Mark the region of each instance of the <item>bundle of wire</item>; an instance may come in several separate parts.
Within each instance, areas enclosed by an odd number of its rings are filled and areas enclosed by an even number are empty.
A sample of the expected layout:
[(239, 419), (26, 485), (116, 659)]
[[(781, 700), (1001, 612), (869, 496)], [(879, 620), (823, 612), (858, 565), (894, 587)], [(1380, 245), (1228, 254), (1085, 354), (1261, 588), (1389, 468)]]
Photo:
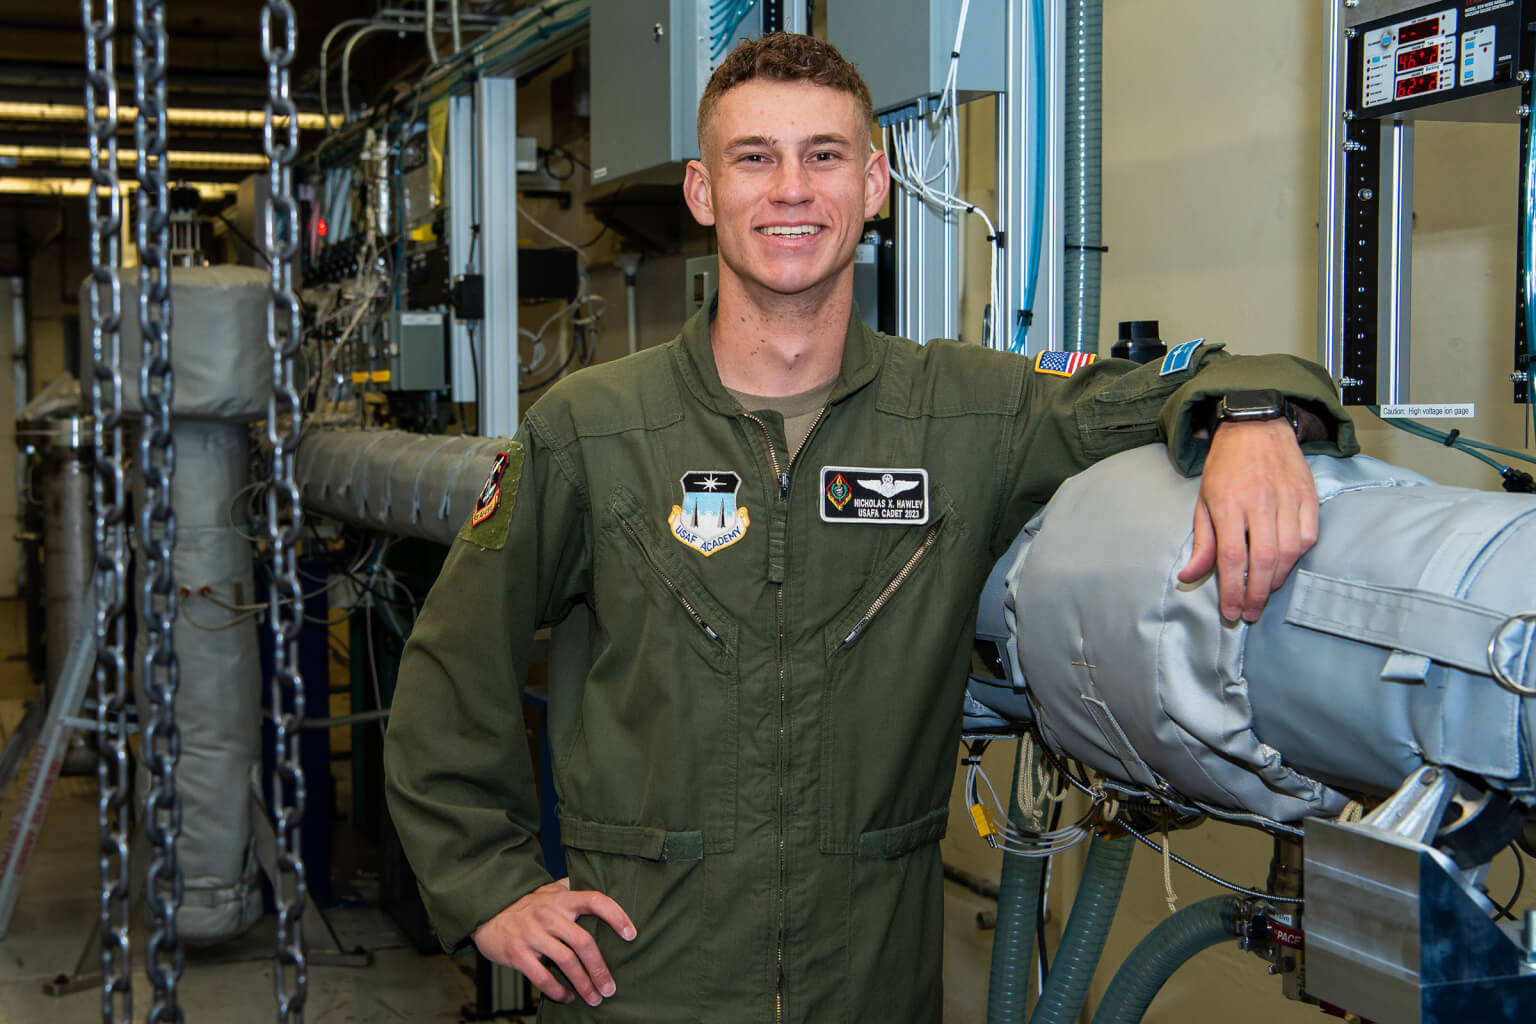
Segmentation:
[[(981, 764), (981, 754), (987, 744), (983, 741), (971, 748), (963, 762), (966, 767), (966, 794), (967, 808), (980, 836), (992, 847), (1010, 854), (1031, 857), (1049, 857), (1071, 848), (1092, 835), (1092, 824), (1098, 813), (1098, 803), (1093, 803), (1079, 820), (1063, 827), (1042, 831), (1035, 831), (1017, 826), (1010, 819), (1006, 805), (1000, 799)], [(1041, 791), (1047, 790), (1051, 779), (1048, 774), (1038, 780)], [(1020, 773), (1033, 770), (1026, 758), (1021, 760)], [(1046, 796), (1047, 801), (1055, 802), (1061, 800), (1062, 792)], [(1026, 787), (1025, 779), (1014, 780), (1021, 791)], [(983, 799), (981, 790), (984, 785), (990, 803)]]
[[(532, 376), (546, 364), (545, 335), (552, 325), (569, 315), (575, 342), (559, 366), (541, 381), (520, 386), (521, 394), (535, 391), (552, 383), (565, 373), (579, 356), (583, 367), (591, 364), (596, 354), (596, 336), (606, 309), (606, 299), (591, 292), (590, 278), (584, 266), (578, 265), (578, 292), (573, 300), (550, 315), (535, 332), (519, 327), (519, 336), (532, 342), (534, 347), (529, 363), (521, 367), (521, 376)], [(519, 205), (518, 213), (534, 227), (559, 244), (576, 252), (581, 263), (586, 259), (586, 245), (575, 243), (552, 229)], [(556, 349), (555, 358), (559, 360), (560, 350)]]
[(710, 57), (712, 61), (717, 60), (726, 53), (741, 24), (756, 5), (758, 0), (712, 0), (709, 13), (711, 48)]
[[(926, 153), (921, 153), (920, 131), (924, 115), (920, 110), (915, 116), (899, 121), (882, 120), (882, 147), (888, 155), (893, 181), (946, 219), (957, 213), (975, 214), (984, 222), (991, 251), (989, 279), (989, 308), (992, 312), (985, 335), (985, 343), (997, 348), (997, 323), (1000, 307), (999, 259), (1001, 241), (993, 221), (981, 207), (933, 185), (952, 173), (956, 181), (960, 176), (956, 88), (959, 60), (970, 0), (963, 0), (945, 83), (936, 105), (927, 117), (929, 129), (933, 134)], [(936, 170), (929, 170), (942, 142), (943, 159)]]

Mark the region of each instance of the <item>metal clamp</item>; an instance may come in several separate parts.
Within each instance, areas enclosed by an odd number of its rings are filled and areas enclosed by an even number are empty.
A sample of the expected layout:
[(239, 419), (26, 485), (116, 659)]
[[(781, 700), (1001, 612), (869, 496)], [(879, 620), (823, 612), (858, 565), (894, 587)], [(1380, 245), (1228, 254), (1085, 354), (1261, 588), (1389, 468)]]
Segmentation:
[(1496, 651), (1500, 638), (1508, 627), (1517, 622), (1525, 622), (1536, 623), (1536, 610), (1515, 613), (1506, 618), (1495, 630), (1488, 643), (1487, 652), (1488, 662), (1491, 673), (1496, 682), (1505, 689), (1522, 697), (1536, 697), (1536, 688), (1523, 685), (1503, 671), (1496, 658)]

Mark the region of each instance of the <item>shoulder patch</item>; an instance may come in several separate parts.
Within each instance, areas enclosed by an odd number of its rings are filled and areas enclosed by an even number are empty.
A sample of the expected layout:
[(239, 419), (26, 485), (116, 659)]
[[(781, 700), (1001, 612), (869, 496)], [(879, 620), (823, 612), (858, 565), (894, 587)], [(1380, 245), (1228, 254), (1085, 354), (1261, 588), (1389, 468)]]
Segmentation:
[(1159, 376), (1166, 376), (1183, 370), (1189, 367), (1197, 349), (1206, 341), (1203, 337), (1182, 344), (1169, 351), (1164, 357)]
[(1033, 370), (1037, 373), (1069, 377), (1081, 368), (1090, 364), (1096, 359), (1096, 353), (1057, 351), (1042, 351), (1035, 358)]
[(478, 495), (475, 506), (467, 521), (458, 534), (458, 538), (488, 550), (499, 550), (505, 545), (511, 516), (515, 503), (522, 470), (524, 449), (518, 441), (510, 441), (506, 448), (496, 454), (491, 470)]

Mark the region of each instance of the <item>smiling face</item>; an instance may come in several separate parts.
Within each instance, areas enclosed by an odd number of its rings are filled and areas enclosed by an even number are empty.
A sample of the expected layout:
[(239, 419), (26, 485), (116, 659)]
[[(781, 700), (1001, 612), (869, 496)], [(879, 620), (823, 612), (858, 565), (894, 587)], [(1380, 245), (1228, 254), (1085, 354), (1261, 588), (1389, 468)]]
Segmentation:
[(775, 297), (801, 297), (817, 300), (839, 286), (851, 290), (853, 257), (867, 218), (877, 212), (890, 186), (884, 154), (869, 151), (869, 127), (855, 98), (846, 92), (808, 82), (758, 78), (734, 86), (721, 96), (701, 138), (703, 159), (689, 163), (683, 188), (689, 207), (700, 224), (715, 227), (718, 240), (722, 293), (737, 285), (764, 305), (774, 304)]

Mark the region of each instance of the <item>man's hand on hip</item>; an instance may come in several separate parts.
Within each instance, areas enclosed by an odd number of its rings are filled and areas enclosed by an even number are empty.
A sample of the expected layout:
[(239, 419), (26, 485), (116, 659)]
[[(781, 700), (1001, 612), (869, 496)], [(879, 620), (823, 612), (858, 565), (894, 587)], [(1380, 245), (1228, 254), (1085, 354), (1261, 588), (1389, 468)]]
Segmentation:
[(1222, 614), (1228, 620), (1256, 621), (1271, 593), (1282, 585), (1299, 558), (1317, 542), (1318, 502), (1313, 478), (1288, 421), (1280, 419), (1255, 422), (1228, 422), (1219, 426), (1212, 436), (1194, 514), (1194, 545), (1191, 559), (1177, 576), (1180, 581), (1189, 584), (1216, 569)]
[[(597, 915), (627, 942), (634, 939), (637, 929), (618, 903), (597, 891), (572, 891), (568, 877), (535, 889), (477, 928), (471, 938), (486, 959), (522, 972), (532, 984), (550, 998), (563, 1003), (573, 1002), (577, 994), (592, 1007), (616, 993), (615, 983), (592, 935), (576, 923), (578, 916)], [(545, 967), (545, 959), (559, 968), (577, 992), (573, 993)]]

